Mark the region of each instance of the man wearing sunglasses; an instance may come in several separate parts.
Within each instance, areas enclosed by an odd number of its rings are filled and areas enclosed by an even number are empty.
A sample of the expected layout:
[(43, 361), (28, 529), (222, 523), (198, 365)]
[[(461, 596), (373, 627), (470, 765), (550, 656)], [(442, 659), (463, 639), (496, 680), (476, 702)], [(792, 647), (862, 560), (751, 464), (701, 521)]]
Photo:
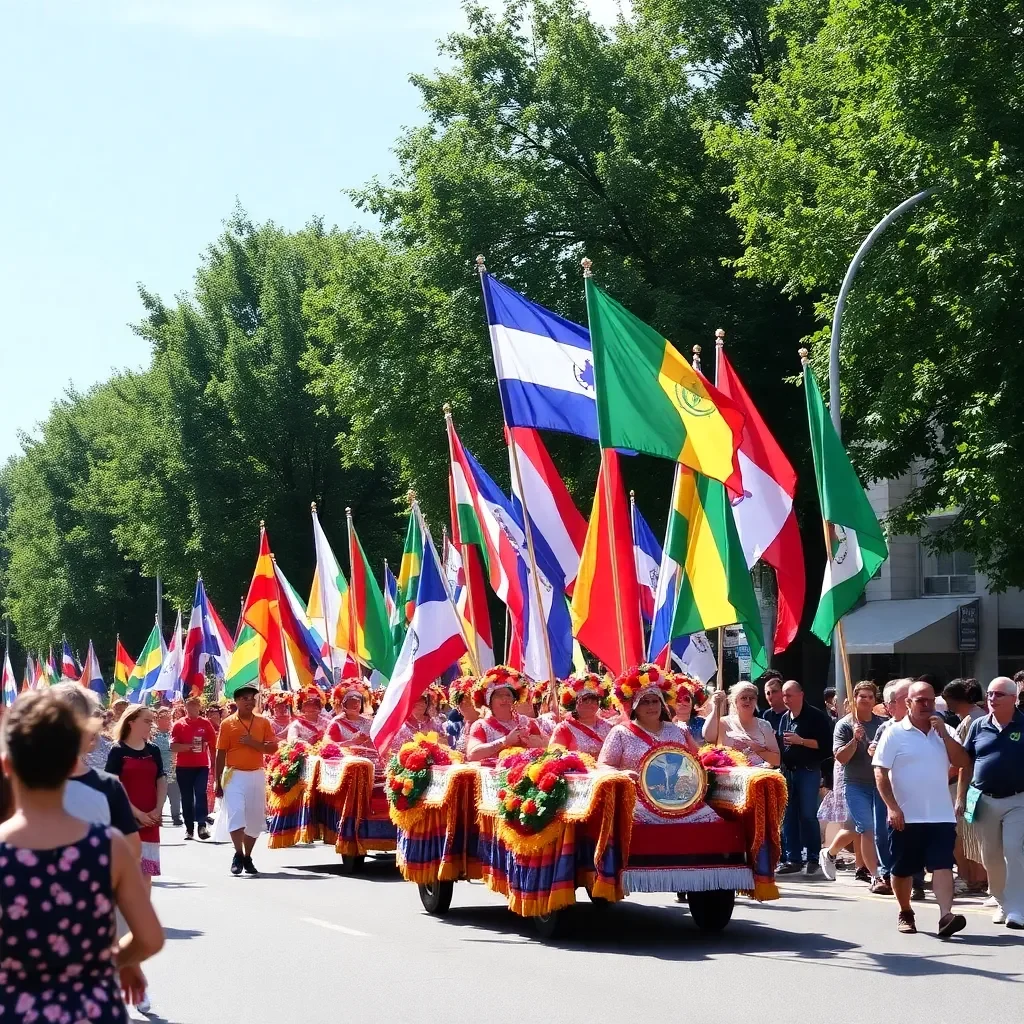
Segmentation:
[(1013, 929), (1024, 929), (1024, 714), (1017, 706), (1017, 685), (1008, 677), (996, 677), (986, 689), (989, 714), (971, 724), (965, 745), (966, 752), (974, 760), (973, 769), (961, 769), (956, 805), (974, 820), (980, 838), (983, 864), (988, 874), (991, 893), (998, 903), (992, 920)]

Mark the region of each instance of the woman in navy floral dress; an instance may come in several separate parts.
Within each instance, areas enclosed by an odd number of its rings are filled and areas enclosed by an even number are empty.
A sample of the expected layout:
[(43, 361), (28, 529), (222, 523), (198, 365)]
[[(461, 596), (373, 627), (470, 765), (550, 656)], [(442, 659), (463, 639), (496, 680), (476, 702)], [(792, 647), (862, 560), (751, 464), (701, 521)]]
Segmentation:
[[(114, 1024), (128, 1020), (122, 993), (133, 1003), (145, 989), (145, 979), (138, 965), (162, 947), (163, 934), (145, 890), (137, 861), (120, 833), (105, 826), (88, 825), (64, 812), (62, 802), (64, 784), (78, 757), (81, 732), (73, 711), (44, 689), (23, 694), (5, 716), (0, 743), (4, 771), (13, 783), (15, 813), (0, 826), (0, 932), (5, 937), (0, 953), (0, 1021), (21, 1024)], [(115, 906), (122, 912), (132, 932), (117, 942), (114, 919)]]

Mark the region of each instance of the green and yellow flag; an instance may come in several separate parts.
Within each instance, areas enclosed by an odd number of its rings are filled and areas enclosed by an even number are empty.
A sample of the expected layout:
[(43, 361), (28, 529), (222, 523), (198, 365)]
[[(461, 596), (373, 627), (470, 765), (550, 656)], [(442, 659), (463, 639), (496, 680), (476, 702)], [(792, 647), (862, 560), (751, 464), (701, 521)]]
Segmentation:
[(412, 502), (402, 558), (397, 579), (397, 586), (395, 620), (392, 626), (394, 650), (399, 652), (414, 613), (423, 554), (423, 539), (416, 503)]
[(587, 277), (585, 285), (594, 364), (600, 446), (635, 451), (674, 460), (710, 478), (725, 483), (734, 494), (743, 494), (736, 454), (745, 418), (734, 402), (707, 382), (660, 333), (638, 319)]

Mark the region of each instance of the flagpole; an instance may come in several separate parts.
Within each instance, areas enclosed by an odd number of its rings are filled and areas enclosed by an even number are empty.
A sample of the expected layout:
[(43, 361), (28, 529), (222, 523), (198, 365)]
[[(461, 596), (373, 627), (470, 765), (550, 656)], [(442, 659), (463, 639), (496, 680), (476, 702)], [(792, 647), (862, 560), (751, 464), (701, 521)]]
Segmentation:
[[(549, 693), (553, 692), (557, 684), (555, 676), (546, 619), (544, 617), (542, 596), (532, 530), (531, 519), (521, 473), (518, 455), (518, 447), (510, 431), (507, 414), (499, 389), (499, 398), (501, 402), (508, 446), (512, 456), (512, 465), (518, 487), (520, 503), (523, 511), (524, 527), (533, 590), (538, 613), (544, 623), (543, 636), (543, 645), (548, 675)], [(476, 262), (478, 277), (483, 291), (483, 275), (487, 272), (483, 255), (477, 255)], [(554, 717), (557, 722), (560, 716), (557, 707), (558, 701), (549, 701), (549, 706), (555, 706)], [(552, 595), (554, 599), (563, 595)]]
[[(476, 657), (476, 652), (472, 649), (462, 616), (459, 612), (452, 593), (449, 589), (447, 580), (444, 571), (438, 566), (434, 566), (439, 569), (447, 599), (454, 612), (460, 629), (460, 633), (466, 646), (468, 655), (475, 674), (480, 675), (479, 664)], [(436, 551), (428, 528), (417, 502), (413, 499), (410, 511), (414, 514), (422, 532), (430, 547), (432, 558), (436, 558)]]
[[(460, 543), (460, 554), (462, 558), (467, 596), (468, 621), (473, 628), (473, 636), (474, 642), (471, 660), (477, 670), (476, 675), (480, 674), (476, 639), (479, 635), (479, 628), (475, 618), (475, 611), (476, 607), (473, 595), (469, 565), (468, 545), (462, 542), (462, 531), (460, 527), (459, 531)], [(453, 424), (450, 404), (446, 402), (443, 406), (443, 411), (446, 423), (446, 436), (448, 441), (450, 466), (455, 457), (451, 441), (451, 428)], [(451, 510), (458, 519), (457, 506)], [(449, 476), (452, 471), (449, 466)]]
[[(678, 605), (680, 585), (683, 568), (682, 563), (677, 562), (674, 572), (674, 583), (672, 615), (674, 621), (676, 606)], [(676, 495), (680, 484), (681, 464), (677, 462), (675, 466), (670, 503), (669, 522), (675, 510)], [(667, 672), (671, 668), (672, 648), (673, 639), (672, 634), (672, 621), (670, 620), (664, 663), (664, 667)], [(666, 530), (666, 547), (668, 540), (668, 530)], [(699, 349), (699, 345), (694, 347)]]
[[(636, 558), (636, 549), (637, 543), (635, 525), (635, 516), (636, 512), (635, 505), (635, 492), (632, 488), (629, 492), (630, 506), (630, 523), (634, 552), (634, 563)], [(644, 620), (642, 607), (638, 605), (638, 613), (640, 628), (640, 637), (644, 638)]]
[[(328, 606), (326, 600), (326, 586), (323, 574), (318, 571), (317, 576), (320, 586), (321, 606), (324, 613), (325, 632), (328, 634), (326, 640), (328, 647), (329, 660), (333, 677), (332, 684), (337, 682), (337, 671), (334, 660), (334, 638), (330, 637), (331, 625), (328, 621)], [(317, 518), (317, 506), (315, 500), (311, 504), (311, 515)], [(316, 538), (314, 534), (314, 547), (316, 556)], [(336, 633), (337, 623), (332, 625)]]
[(359, 656), (359, 646), (356, 623), (354, 565), (355, 559), (353, 548), (353, 523), (351, 507), (346, 506), (345, 510), (348, 536), (349, 572), (350, 585), (347, 593), (348, 603), (349, 634), (351, 643), (354, 649), (351, 653), (356, 664), (357, 670), (361, 677), (362, 665)]
[[(852, 685), (842, 621), (841, 616), (835, 627), (835, 658), (838, 663), (836, 670), (836, 682), (838, 687), (839, 679), (839, 665), (841, 665), (844, 687), (843, 700), (849, 701), (851, 714), (853, 712), (852, 699)], [(829, 562), (832, 542), (829, 530), (829, 524), (822, 514), (822, 521), (825, 549), (826, 565)], [(798, 351), (801, 361), (802, 370), (804, 374), (809, 364), (809, 350), (803, 346)], [(841, 699), (836, 705), (841, 709), (843, 705)]]

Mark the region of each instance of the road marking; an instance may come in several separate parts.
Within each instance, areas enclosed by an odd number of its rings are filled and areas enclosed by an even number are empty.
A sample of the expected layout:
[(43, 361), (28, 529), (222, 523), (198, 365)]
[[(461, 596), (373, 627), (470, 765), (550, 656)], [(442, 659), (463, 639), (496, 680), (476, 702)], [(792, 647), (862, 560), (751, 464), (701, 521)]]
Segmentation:
[(355, 937), (370, 937), (369, 934), (364, 932), (341, 925), (319, 919), (305, 917), (300, 919), (302, 922), (307, 923)]

